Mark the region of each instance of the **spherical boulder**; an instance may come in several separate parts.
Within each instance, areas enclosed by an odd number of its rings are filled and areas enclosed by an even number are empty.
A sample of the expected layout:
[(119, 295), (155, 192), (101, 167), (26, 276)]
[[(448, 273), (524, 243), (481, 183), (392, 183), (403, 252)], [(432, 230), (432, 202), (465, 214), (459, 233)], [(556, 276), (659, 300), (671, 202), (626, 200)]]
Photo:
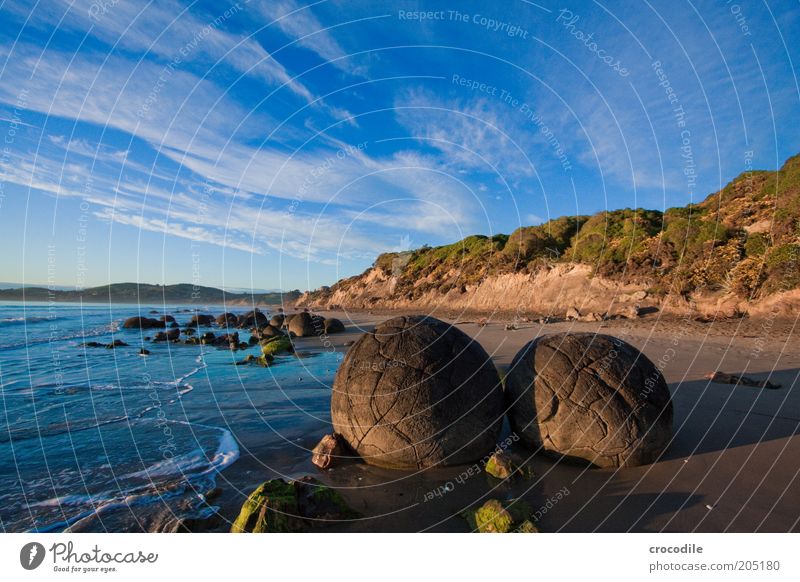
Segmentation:
[(345, 326), (339, 319), (335, 318), (328, 318), (324, 320), (324, 330), (326, 334), (341, 333), (345, 331)]
[(268, 324), (276, 328), (280, 328), (283, 327), (285, 316), (281, 313), (274, 315), (270, 320)]
[(516, 354), (506, 379), (506, 393), (511, 427), (528, 446), (564, 457), (587, 461), (599, 467), (625, 467), (651, 463), (664, 451), (672, 436), (673, 409), (669, 390), (661, 373), (651, 361), (635, 348), (620, 339), (605, 335), (586, 333), (562, 333), (540, 337), (528, 343)]
[(283, 335), (283, 332), (277, 327), (269, 324), (260, 329), (260, 334), (262, 338), (267, 338), (279, 336)]
[(223, 327), (235, 327), (238, 323), (238, 317), (234, 314), (229, 312), (225, 312), (217, 317), (215, 321), (218, 326)]
[(238, 317), (238, 325), (240, 328), (261, 327), (268, 324), (269, 318), (262, 312), (258, 309), (255, 309)]
[(501, 382), (491, 359), (481, 346), (461, 331), (435, 318), (423, 316), (402, 316), (380, 323), (373, 332), (362, 335), (348, 352), (335, 376), (331, 404), (334, 431), (341, 434), (350, 447), (368, 463), (384, 467), (410, 470), (441, 465), (452, 465), (478, 461), (493, 449), (503, 422), (504, 404)]
[(294, 333), (298, 337), (309, 337), (316, 334), (316, 329), (312, 317), (309, 313), (302, 312), (290, 318), (287, 329), (290, 333)]

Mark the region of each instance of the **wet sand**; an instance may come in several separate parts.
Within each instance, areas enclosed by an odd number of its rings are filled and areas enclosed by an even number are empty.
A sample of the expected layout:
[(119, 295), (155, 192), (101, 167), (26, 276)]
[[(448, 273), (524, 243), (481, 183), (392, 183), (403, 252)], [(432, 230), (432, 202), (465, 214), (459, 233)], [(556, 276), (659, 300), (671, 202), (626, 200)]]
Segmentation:
[[(281, 463), (275, 460), (280, 451), (261, 451), (271, 456), (270, 467), (283, 467), (279, 476), (312, 475), (338, 490), (364, 518), (346, 523), (318, 524), (323, 531), (469, 531), (459, 513), (490, 498), (522, 498), (539, 511), (538, 524), (543, 531), (787, 532), (800, 530), (800, 397), (797, 386), (800, 358), (793, 321), (744, 319), (706, 323), (654, 315), (632, 320), (617, 320), (593, 323), (516, 323), (519, 329), (507, 331), (503, 318), (479, 326), (477, 318), (456, 317), (448, 319), (481, 343), (503, 374), (522, 345), (539, 335), (567, 331), (603, 332), (625, 339), (662, 366), (675, 406), (674, 439), (660, 461), (648, 466), (615, 470), (590, 468), (536, 454), (517, 443), (509, 450), (517, 462), (531, 468), (534, 476), (503, 483), (465, 466), (411, 473), (378, 469), (353, 459), (324, 472), (311, 465), (309, 450), (330, 427), (320, 423), (319, 433), (303, 435)], [(344, 321), (349, 331), (329, 337), (330, 345), (322, 346), (320, 337), (298, 341), (300, 350), (333, 349), (344, 352), (347, 344), (389, 316), (385, 314), (324, 312)], [(244, 456), (225, 473), (230, 480), (255, 485), (278, 474), (264, 468), (255, 445), (250, 456)], [(716, 370), (770, 381), (783, 386), (777, 390), (712, 383), (703, 377)], [(249, 485), (220, 498), (222, 522), (217, 528), (224, 531), (248, 492)], [(506, 425), (501, 440), (510, 434)]]

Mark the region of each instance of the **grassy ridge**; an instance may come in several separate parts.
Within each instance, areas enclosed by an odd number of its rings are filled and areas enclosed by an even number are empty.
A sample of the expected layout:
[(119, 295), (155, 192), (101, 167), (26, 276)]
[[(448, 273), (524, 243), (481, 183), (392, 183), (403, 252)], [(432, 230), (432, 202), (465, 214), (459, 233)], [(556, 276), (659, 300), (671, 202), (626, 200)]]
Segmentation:
[[(413, 300), (434, 288), (445, 294), (455, 288), (462, 289), (492, 274), (530, 272), (555, 263), (581, 263), (591, 265), (596, 274), (629, 282), (640, 282), (655, 293), (688, 293), (699, 290), (732, 292), (742, 297), (757, 297), (800, 286), (800, 155), (789, 159), (778, 172), (755, 171), (742, 174), (720, 191), (698, 204), (665, 210), (626, 209), (601, 212), (591, 216), (561, 217), (537, 226), (521, 227), (509, 235), (482, 236), (474, 235), (454, 244), (379, 255), (373, 266), (396, 278), (395, 296)], [(351, 277), (316, 292), (315, 297), (323, 297), (339, 288), (345, 289), (361, 277)]]

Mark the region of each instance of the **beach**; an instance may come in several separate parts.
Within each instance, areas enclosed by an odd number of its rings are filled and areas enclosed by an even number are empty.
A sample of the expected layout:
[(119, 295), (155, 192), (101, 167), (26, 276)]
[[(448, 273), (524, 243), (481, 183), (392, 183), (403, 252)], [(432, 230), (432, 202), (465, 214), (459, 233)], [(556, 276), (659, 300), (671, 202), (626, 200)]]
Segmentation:
[[(371, 467), (355, 460), (322, 472), (300, 456), (290, 474), (311, 474), (337, 490), (364, 518), (348, 523), (316, 524), (330, 531), (470, 531), (460, 512), (489, 498), (522, 497), (538, 510), (541, 531), (604, 532), (785, 532), (798, 530), (800, 490), (800, 398), (797, 387), (800, 353), (793, 341), (794, 321), (762, 319), (721, 320), (705, 324), (690, 318), (668, 318), (655, 315), (633, 320), (617, 320), (593, 323), (567, 322), (547, 324), (517, 323), (518, 330), (507, 330), (508, 317), (483, 325), (471, 322), (456, 325), (483, 345), (501, 372), (507, 369), (518, 350), (537, 335), (567, 331), (611, 334), (633, 344), (661, 368), (670, 388), (675, 408), (674, 437), (662, 459), (651, 465), (613, 470), (590, 468), (537, 455), (515, 442), (508, 449), (516, 461), (532, 468), (534, 477), (505, 484), (467, 466), (408, 473)], [(346, 322), (349, 331), (332, 341), (336, 350), (391, 314), (324, 312)], [(782, 385), (774, 390), (709, 382), (705, 375), (718, 371), (741, 374)], [(269, 475), (252, 463), (253, 487)], [(328, 430), (320, 426), (320, 433), (304, 440), (309, 448)], [(297, 344), (313, 349), (319, 338), (300, 339)], [(233, 520), (243, 498), (225, 508)], [(240, 460), (230, 474), (251, 466), (248, 460)], [(506, 425), (500, 440), (507, 439), (510, 431)], [(450, 322), (477, 319), (456, 317)]]
[[(295, 355), (281, 355), (271, 367), (233, 365), (251, 352), (143, 340), (145, 330), (123, 330), (118, 325), (133, 307), (58, 307), (54, 318), (30, 305), (25, 311), (26, 341), (3, 346), (3, 391), (9, 435), (0, 445), (9, 448), (2, 519), (6, 531), (228, 531), (249, 494), (265, 480), (313, 477), (336, 490), (361, 517), (344, 521), (311, 521), (311, 530), (363, 532), (470, 531), (462, 512), (489, 499), (522, 498), (533, 508), (540, 531), (788, 532), (799, 529), (800, 403), (797, 388), (800, 353), (794, 342), (794, 322), (779, 318), (728, 319), (708, 322), (651, 314), (635, 319), (583, 322), (536, 323), (502, 315), (435, 313), (482, 344), (503, 377), (516, 354), (530, 339), (559, 331), (612, 334), (640, 349), (664, 374), (674, 401), (674, 436), (662, 458), (653, 464), (621, 469), (598, 469), (534, 453), (523, 445), (505, 422), (497, 444), (523, 468), (524, 477), (502, 482), (486, 475), (481, 462), (419, 471), (382, 470), (351, 457), (324, 471), (312, 465), (310, 450), (330, 431), (330, 400), (334, 374), (350, 344), (397, 312), (319, 312), (345, 322), (345, 332), (295, 339)], [(708, 374), (721, 371), (781, 385), (777, 390), (708, 381)], [(130, 344), (113, 350), (82, 347), (90, 330), (101, 343), (119, 338)], [(49, 340), (50, 326), (78, 327), (57, 341)], [(26, 351), (25, 369), (15, 370), (15, 355)], [(175, 306), (170, 311), (181, 321), (190, 317)], [(150, 349), (149, 357), (138, 356), (138, 342)], [(6, 317), (8, 329), (20, 325), (19, 318)], [(210, 307), (202, 311), (218, 316), (222, 307)], [(34, 330), (43, 325), (40, 342)]]

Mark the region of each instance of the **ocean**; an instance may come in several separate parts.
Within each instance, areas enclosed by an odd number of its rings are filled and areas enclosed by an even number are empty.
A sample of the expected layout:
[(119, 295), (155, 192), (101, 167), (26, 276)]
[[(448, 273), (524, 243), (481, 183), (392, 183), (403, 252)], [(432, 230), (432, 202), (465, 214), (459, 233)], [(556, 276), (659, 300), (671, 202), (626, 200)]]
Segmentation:
[[(217, 316), (225, 311), (244, 312), (247, 308), (112, 304), (59, 304), (0, 302), (0, 395), (3, 409), (0, 424), (0, 529), (5, 532), (60, 531), (91, 523), (94, 530), (148, 530), (143, 518), (164, 507), (173, 518), (202, 519), (218, 511), (209, 494), (220, 484), (246, 493), (251, 481), (267, 475), (290, 477), (295, 466), (309, 455), (308, 449), (330, 426), (330, 388), (342, 354), (313, 344), (304, 354), (278, 356), (273, 366), (234, 365), (249, 354), (259, 355), (259, 345), (235, 352), (210, 346), (145, 341), (158, 330), (121, 329), (122, 321), (131, 316), (159, 317), (150, 313), (173, 314), (182, 329), (195, 312)], [(245, 472), (239, 480), (231, 469), (245, 455), (258, 461), (258, 470)], [(112, 349), (83, 346), (90, 341), (108, 344), (116, 339), (129, 344)], [(223, 333), (219, 327), (199, 328), (199, 332)], [(248, 341), (250, 330), (238, 330), (242, 341)], [(138, 355), (142, 347), (152, 352), (147, 356)]]

